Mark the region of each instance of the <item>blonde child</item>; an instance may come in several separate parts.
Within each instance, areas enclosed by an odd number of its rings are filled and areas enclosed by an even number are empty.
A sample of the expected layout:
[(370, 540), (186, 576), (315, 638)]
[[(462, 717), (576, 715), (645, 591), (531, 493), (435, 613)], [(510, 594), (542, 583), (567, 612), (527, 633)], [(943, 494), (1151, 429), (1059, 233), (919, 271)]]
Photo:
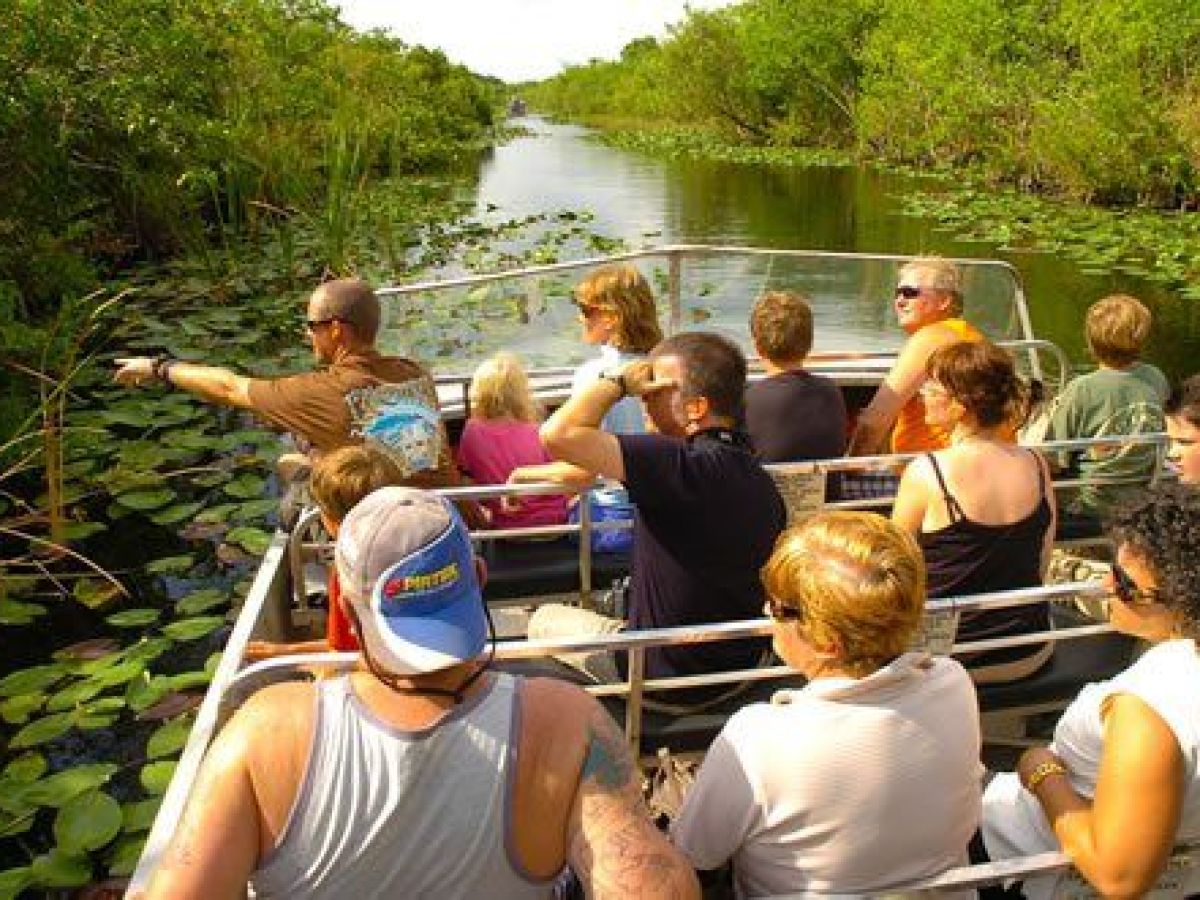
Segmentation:
[[(481, 364), (475, 371), (470, 388), (470, 415), (459, 443), (458, 462), (463, 472), (478, 484), (504, 484), (513, 470), (519, 467), (551, 462), (537, 435), (541, 412), (532, 396), (527, 376), (518, 357), (511, 353), (501, 352)], [(493, 529), (560, 524), (566, 521), (567, 499), (560, 495), (544, 496), (487, 501), (485, 505), (491, 513)]]

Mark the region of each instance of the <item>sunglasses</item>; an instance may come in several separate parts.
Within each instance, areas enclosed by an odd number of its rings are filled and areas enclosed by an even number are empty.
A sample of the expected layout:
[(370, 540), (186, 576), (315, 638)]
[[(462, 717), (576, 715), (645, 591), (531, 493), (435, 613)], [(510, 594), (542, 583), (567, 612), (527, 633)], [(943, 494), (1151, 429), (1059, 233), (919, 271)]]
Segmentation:
[(304, 324), (306, 330), (312, 332), (319, 328), (333, 323), (342, 321), (344, 321), (337, 317), (330, 317), (330, 318), (314, 320), (306, 320)]
[(603, 311), (604, 307), (583, 302), (574, 299), (573, 303), (582, 315), (589, 318)]
[(918, 298), (926, 289), (918, 286), (904, 285), (898, 285), (895, 291), (895, 296), (910, 300)]
[(782, 603), (774, 598), (768, 597), (766, 603), (770, 617), (774, 620), (779, 621), (799, 620), (803, 618), (803, 614), (801, 610), (795, 607)]
[(1125, 604), (1150, 603), (1156, 603), (1160, 592), (1156, 589), (1140, 589), (1131, 576), (1118, 564), (1114, 562), (1111, 567), (1115, 595)]

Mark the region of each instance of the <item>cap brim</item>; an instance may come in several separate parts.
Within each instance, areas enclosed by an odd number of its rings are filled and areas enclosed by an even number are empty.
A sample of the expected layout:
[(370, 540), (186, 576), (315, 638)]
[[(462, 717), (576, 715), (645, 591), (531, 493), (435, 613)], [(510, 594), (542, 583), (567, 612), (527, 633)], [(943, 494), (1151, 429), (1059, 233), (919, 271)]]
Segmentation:
[(372, 618), (379, 633), (368, 644), (378, 663), (385, 669), (399, 675), (418, 674), (440, 670), (477, 658), (486, 646), (487, 636), (486, 620), (482, 608), (482, 600), (474, 591), (466, 589), (452, 603), (443, 603), (437, 611), (408, 610), (401, 614), (382, 615), (375, 608)]

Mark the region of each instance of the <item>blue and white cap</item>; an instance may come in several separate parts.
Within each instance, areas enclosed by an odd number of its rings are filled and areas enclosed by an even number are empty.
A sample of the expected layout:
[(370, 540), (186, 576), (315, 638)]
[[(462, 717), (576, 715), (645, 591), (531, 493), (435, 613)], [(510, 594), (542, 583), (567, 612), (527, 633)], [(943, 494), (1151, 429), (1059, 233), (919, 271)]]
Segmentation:
[(382, 668), (400, 676), (438, 671), (480, 656), (487, 642), (487, 624), (468, 531), (452, 504), (435, 493), (404, 487), (384, 487), (367, 496), (349, 512), (339, 527), (335, 558), (344, 599), (354, 607), (361, 629), (360, 640)]

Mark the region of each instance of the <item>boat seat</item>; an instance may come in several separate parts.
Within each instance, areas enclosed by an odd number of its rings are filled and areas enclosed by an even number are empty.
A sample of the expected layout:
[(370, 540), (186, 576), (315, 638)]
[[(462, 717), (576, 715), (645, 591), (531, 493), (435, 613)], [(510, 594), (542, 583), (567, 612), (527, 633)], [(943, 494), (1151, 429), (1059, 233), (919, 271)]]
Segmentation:
[[(571, 539), (561, 538), (553, 541), (525, 541), (503, 540), (490, 541), (485, 544), (484, 553), (488, 573), (484, 593), (486, 601), (574, 593), (580, 591), (579, 546)], [(629, 555), (618, 553), (593, 553), (591, 586), (595, 590), (606, 590), (614, 580), (629, 574)]]

